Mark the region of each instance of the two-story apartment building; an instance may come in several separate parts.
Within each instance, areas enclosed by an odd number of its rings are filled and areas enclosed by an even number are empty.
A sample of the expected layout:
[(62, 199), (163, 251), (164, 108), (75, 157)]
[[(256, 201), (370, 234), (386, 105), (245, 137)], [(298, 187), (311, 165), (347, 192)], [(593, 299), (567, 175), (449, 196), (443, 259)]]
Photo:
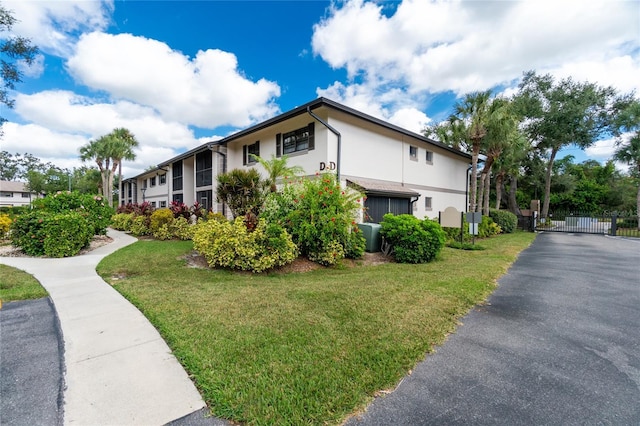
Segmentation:
[[(338, 174), (343, 185), (356, 188), (368, 195), (365, 202), (368, 215), (365, 220), (379, 222), (384, 213), (412, 213), (418, 217), (437, 217), (439, 211), (451, 206), (465, 211), (469, 155), (422, 136), (327, 99), (320, 98), (217, 141), (202, 145), (159, 164), (157, 169), (123, 181), (121, 203), (149, 201), (160, 207), (173, 200), (191, 204), (197, 201), (210, 210), (223, 212), (224, 207), (216, 202), (215, 191), (216, 175), (237, 168), (260, 167), (249, 154), (255, 154), (267, 159), (287, 155), (291, 166), (300, 165), (310, 177), (319, 172), (333, 172)], [(150, 181), (154, 176), (158, 179), (152, 188)], [(158, 181), (164, 175), (163, 184)]]
[(26, 206), (30, 205), (31, 201), (39, 197), (37, 193), (29, 190), (27, 185), (25, 182), (9, 181), (0, 181), (0, 206)]

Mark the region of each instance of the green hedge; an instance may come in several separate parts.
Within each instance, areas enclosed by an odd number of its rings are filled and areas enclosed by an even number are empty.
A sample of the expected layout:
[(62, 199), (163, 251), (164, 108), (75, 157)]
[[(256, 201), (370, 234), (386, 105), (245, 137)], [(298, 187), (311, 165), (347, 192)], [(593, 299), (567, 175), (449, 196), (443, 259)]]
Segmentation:
[(78, 212), (54, 213), (41, 210), (35, 210), (30, 213), (19, 216), (13, 223), (11, 229), (12, 244), (19, 247), (27, 254), (33, 256), (65, 257), (77, 255), (82, 248), (89, 244), (93, 235), (93, 227), (89, 225), (84, 215)]
[(501, 228), (502, 232), (507, 233), (511, 233), (515, 231), (517, 227), (518, 219), (516, 215), (509, 211), (503, 210), (490, 209), (489, 215), (497, 225)]
[(401, 263), (425, 263), (434, 259), (444, 246), (445, 242), (445, 233), (440, 225), (436, 222), (429, 219), (419, 220), (415, 216), (407, 214), (399, 215), (385, 214), (381, 223), (381, 234), (389, 244), (393, 245), (395, 260)]

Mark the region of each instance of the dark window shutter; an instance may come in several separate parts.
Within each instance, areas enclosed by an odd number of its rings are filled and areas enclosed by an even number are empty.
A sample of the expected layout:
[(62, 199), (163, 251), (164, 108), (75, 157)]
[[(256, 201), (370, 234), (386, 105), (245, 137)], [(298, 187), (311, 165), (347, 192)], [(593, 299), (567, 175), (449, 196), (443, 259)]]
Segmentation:
[(277, 157), (281, 157), (282, 153), (281, 140), (281, 136), (283, 136), (279, 133), (277, 134), (276, 135), (276, 155)]
[(314, 136), (315, 124), (316, 123), (312, 122), (308, 125), (309, 138), (308, 143), (308, 150), (313, 150), (315, 147), (315, 138)]
[(247, 145), (243, 145), (243, 165), (246, 165), (247, 163)]

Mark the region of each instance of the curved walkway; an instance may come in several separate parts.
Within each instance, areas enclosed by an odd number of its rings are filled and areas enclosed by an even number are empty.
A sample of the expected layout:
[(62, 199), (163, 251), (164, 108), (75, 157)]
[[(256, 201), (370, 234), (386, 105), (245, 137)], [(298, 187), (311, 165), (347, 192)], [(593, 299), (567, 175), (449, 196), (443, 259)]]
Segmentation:
[(65, 386), (64, 397), (64, 423), (83, 425), (161, 425), (190, 415), (206, 406), (196, 388), (157, 331), (138, 310), (100, 278), (95, 271), (96, 266), (105, 256), (136, 241), (136, 239), (121, 232), (110, 230), (108, 234), (115, 241), (81, 256), (59, 259), (0, 257), (0, 263), (21, 269), (33, 275), (48, 291), (57, 311), (64, 341)]

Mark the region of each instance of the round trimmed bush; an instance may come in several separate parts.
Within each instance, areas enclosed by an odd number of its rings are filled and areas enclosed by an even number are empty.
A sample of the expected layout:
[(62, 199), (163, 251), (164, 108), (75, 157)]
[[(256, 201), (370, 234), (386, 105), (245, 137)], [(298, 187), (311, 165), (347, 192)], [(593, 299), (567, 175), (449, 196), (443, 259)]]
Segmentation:
[(290, 236), (283, 228), (276, 224), (269, 224), (263, 219), (259, 219), (257, 226), (253, 231), (249, 231), (242, 217), (237, 217), (234, 222), (212, 220), (199, 223), (196, 227), (193, 238), (193, 247), (205, 257), (210, 267), (218, 267), (236, 269), (255, 272), (260, 272), (292, 262), (297, 256), (297, 248)]
[(406, 214), (400, 215), (386, 214), (383, 218), (380, 232), (387, 242), (393, 246), (395, 259), (401, 263), (425, 263), (434, 259), (444, 246), (445, 242), (445, 234), (438, 222), (427, 219), (421, 220), (412, 215)]
[(516, 215), (509, 211), (502, 210), (490, 209), (489, 215), (497, 225), (501, 228), (502, 232), (507, 233), (512, 233), (517, 228), (517, 224), (518, 220)]

